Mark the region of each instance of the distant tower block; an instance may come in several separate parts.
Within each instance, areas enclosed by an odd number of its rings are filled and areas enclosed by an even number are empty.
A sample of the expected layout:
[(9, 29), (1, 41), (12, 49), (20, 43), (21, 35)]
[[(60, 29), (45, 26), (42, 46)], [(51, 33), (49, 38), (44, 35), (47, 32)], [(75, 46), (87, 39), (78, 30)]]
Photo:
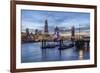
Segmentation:
[(29, 35), (29, 30), (30, 29), (26, 28), (26, 33), (28, 37)]
[(71, 39), (74, 40), (75, 36), (75, 28), (76, 27), (72, 26), (71, 33)]
[(48, 22), (49, 21), (45, 20), (44, 32), (47, 33), (48, 33)]
[(38, 33), (38, 29), (35, 29), (35, 35), (39, 34)]

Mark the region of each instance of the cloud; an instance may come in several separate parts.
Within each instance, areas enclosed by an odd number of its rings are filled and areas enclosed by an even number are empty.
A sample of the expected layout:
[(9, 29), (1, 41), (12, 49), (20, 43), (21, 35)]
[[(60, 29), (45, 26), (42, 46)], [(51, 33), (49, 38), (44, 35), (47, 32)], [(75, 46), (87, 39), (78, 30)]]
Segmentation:
[(90, 14), (89, 13), (75, 12), (64, 12), (50, 11), (45, 11), (31, 10), (22, 10), (21, 14), (22, 13), (21, 17), (22, 23), (21, 25), (24, 27), (21, 27), (25, 29), (25, 28), (40, 29), (42, 30), (44, 27), (45, 23), (45, 19), (49, 20), (48, 21), (48, 25), (50, 30), (53, 30), (56, 26), (61, 27), (63, 28), (61, 29), (70, 28), (72, 26), (79, 27), (79, 23), (81, 26), (85, 26), (90, 25)]

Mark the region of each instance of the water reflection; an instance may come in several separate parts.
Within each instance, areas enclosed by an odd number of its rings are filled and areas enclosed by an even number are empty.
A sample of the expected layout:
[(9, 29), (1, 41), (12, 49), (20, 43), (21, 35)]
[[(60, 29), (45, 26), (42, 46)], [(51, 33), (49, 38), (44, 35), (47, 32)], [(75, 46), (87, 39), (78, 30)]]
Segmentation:
[(84, 50), (79, 50), (79, 59), (82, 60), (83, 60), (84, 55), (82, 54), (84, 54), (83, 51)]
[(89, 46), (88, 48), (88, 46), (84, 46), (85, 49), (81, 49), (77, 50), (77, 48), (75, 46), (71, 48), (60, 50), (62, 49), (58, 49), (58, 47), (52, 48), (41, 49), (40, 47), (41, 45), (40, 41), (39, 43), (26, 43), (22, 44), (21, 53), (21, 62), (23, 63), (32, 62), (36, 62), (51, 61), (61, 61), (76, 60), (85, 60), (90, 58)]

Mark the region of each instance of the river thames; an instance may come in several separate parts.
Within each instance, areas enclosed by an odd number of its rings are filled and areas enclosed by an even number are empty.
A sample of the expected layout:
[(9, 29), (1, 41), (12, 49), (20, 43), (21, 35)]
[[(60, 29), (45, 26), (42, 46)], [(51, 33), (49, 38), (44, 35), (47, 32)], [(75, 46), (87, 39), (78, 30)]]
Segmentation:
[(90, 59), (90, 53), (85, 47), (83, 51), (82, 49), (80, 50), (75, 50), (77, 49), (74, 45), (74, 47), (61, 50), (58, 49), (58, 47), (53, 48), (49, 48), (43, 49), (41, 47), (41, 43), (39, 42), (37, 43), (22, 43), (21, 48), (21, 62), (23, 63), (36, 62), (40, 62), (55, 61), (64, 61), (79, 60), (85, 60)]

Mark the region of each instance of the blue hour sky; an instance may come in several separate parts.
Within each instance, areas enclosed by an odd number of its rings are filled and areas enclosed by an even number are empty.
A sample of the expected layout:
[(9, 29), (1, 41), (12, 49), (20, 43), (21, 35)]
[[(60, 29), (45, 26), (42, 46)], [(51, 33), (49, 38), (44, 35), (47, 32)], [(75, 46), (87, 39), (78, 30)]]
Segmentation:
[(22, 30), (26, 29), (27, 28), (36, 30), (34, 29), (38, 29), (43, 30), (45, 23), (46, 18), (48, 20), (48, 24), (49, 30), (53, 30), (56, 26), (60, 27), (64, 29), (68, 29), (72, 27), (72, 26), (79, 27), (79, 25), (82, 26), (86, 26), (86, 27), (90, 25), (90, 13), (86, 13), (82, 12), (84, 13), (80, 12), (64, 12), (56, 11), (58, 12), (54, 11), (43, 11), (29, 10), (21, 10), (21, 22)]

